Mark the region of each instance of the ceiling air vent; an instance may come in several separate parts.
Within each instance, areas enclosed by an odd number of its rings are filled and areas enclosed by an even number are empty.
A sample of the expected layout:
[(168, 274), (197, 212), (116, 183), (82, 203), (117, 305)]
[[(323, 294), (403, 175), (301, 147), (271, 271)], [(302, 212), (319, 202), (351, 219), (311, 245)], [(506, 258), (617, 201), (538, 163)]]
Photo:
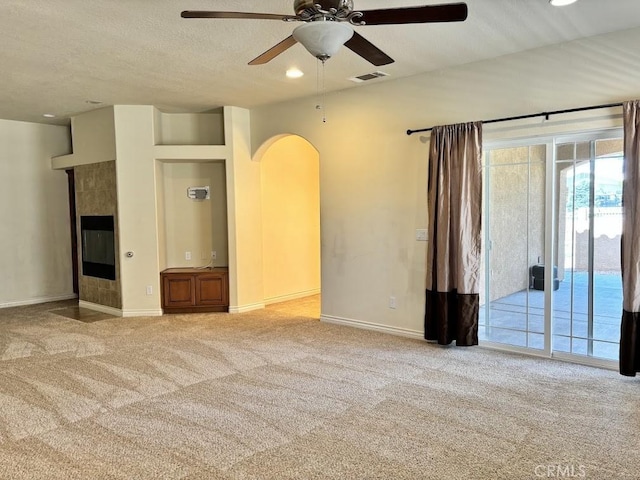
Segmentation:
[(356, 83), (360, 83), (382, 77), (384, 77), (390, 75), (386, 73), (381, 71), (376, 71), (371, 73), (358, 76), (349, 78), (349, 80), (350, 80)]

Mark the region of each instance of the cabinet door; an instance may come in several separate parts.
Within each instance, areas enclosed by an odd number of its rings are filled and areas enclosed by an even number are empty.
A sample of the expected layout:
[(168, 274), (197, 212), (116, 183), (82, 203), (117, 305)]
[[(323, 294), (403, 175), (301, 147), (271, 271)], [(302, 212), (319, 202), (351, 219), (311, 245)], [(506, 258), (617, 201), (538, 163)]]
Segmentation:
[(163, 276), (163, 305), (167, 307), (187, 307), (195, 305), (195, 284), (193, 275), (168, 274)]
[(218, 305), (223, 306), (228, 305), (227, 283), (226, 274), (222, 273), (213, 273), (211, 274), (201, 274), (196, 277), (196, 304), (201, 305)]

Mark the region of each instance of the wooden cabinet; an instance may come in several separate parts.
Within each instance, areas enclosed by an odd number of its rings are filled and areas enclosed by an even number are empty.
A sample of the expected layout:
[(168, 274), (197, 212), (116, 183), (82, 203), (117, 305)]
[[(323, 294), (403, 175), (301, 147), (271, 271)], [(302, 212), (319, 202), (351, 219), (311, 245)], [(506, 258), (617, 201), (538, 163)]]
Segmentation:
[(229, 306), (228, 283), (228, 269), (224, 267), (216, 267), (208, 269), (180, 268), (170, 268), (161, 272), (162, 295), (162, 306), (165, 313), (225, 312), (227, 312)]
[(163, 309), (189, 307), (195, 306), (195, 284), (194, 275), (179, 273), (173, 273), (165, 271), (161, 273), (163, 289)]

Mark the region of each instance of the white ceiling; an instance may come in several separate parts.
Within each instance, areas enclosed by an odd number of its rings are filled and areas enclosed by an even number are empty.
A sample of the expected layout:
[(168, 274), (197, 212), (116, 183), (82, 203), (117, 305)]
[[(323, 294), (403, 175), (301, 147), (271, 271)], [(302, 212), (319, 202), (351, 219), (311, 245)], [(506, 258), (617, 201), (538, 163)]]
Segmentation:
[[(316, 93), (316, 60), (300, 45), (296, 45), (266, 65), (248, 66), (249, 61), (290, 34), (296, 24), (269, 20), (181, 19), (181, 10), (219, 10), (293, 14), (293, 0), (102, 0), (1, 0), (0, 8), (0, 118), (35, 122), (62, 123), (70, 116), (96, 107), (86, 101), (101, 101), (104, 105), (125, 104), (152, 104), (168, 111), (205, 111), (224, 105), (234, 105), (248, 108)], [(329, 91), (359, 87), (347, 78), (382, 69), (391, 76), (373, 82), (381, 82), (596, 35), (640, 26), (640, 0), (579, 0), (576, 4), (561, 8), (551, 7), (547, 0), (467, 0), (470, 17), (463, 23), (355, 27), (360, 33), (396, 60), (392, 65), (376, 68), (345, 48), (325, 64), (326, 87)], [(354, 0), (355, 7), (363, 10), (443, 3), (447, 0)], [(285, 71), (292, 65), (302, 69), (307, 75), (294, 81), (285, 78)], [(58, 117), (49, 121), (41, 116), (51, 112)]]

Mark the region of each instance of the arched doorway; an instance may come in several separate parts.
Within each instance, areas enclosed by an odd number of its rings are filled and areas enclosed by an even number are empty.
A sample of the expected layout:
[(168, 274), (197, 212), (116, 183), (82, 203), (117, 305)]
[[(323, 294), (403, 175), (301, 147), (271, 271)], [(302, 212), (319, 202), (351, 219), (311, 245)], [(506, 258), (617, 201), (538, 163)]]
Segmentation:
[(269, 140), (259, 149), (254, 159), (261, 162), (261, 194), (263, 245), (263, 273), (264, 303), (268, 305), (319, 295), (321, 283), (320, 272), (320, 205), (319, 182), (319, 153), (305, 138), (294, 135), (282, 135)]

